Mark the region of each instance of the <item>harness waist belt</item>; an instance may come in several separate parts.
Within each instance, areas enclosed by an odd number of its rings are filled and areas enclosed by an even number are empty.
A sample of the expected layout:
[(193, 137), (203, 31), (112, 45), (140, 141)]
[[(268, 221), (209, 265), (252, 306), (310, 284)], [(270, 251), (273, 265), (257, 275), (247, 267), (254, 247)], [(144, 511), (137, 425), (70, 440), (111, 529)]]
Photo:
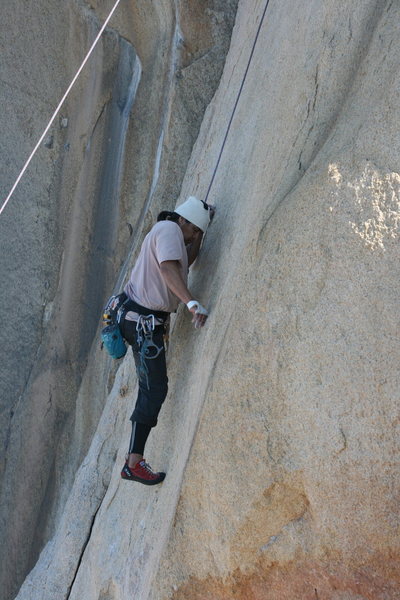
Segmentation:
[(145, 316), (154, 315), (154, 317), (160, 320), (166, 321), (170, 313), (164, 311), (160, 311), (147, 308), (140, 305), (133, 300), (129, 299), (124, 302), (124, 308), (127, 312), (132, 311)]

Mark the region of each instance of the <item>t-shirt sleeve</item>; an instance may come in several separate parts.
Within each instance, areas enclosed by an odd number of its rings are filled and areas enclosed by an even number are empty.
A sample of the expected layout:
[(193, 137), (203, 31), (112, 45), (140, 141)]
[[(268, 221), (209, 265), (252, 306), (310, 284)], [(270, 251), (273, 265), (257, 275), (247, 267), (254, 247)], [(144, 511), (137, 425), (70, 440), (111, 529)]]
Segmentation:
[(164, 261), (175, 260), (182, 261), (182, 246), (181, 233), (176, 224), (175, 223), (166, 221), (159, 229), (156, 236), (155, 243), (156, 254), (159, 265)]

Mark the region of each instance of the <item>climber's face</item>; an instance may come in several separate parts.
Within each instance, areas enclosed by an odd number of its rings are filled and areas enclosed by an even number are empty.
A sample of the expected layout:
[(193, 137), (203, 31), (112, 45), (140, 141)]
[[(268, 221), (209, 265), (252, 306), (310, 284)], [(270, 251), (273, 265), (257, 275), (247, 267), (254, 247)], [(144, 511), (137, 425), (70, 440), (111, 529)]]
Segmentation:
[(180, 217), (178, 223), (183, 233), (184, 239), (185, 244), (189, 244), (193, 242), (196, 237), (200, 234), (201, 230), (196, 226), (191, 223), (182, 217)]

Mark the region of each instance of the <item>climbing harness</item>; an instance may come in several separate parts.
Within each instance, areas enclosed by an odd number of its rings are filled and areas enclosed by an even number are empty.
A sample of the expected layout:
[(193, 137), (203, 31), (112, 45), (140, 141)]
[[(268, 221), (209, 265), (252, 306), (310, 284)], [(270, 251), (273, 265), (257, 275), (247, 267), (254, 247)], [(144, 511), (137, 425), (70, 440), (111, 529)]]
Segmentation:
[(153, 314), (147, 316), (143, 315), (139, 315), (136, 327), (137, 337), (137, 342), (139, 349), (139, 377), (145, 377), (147, 386), (149, 390), (148, 371), (146, 360), (151, 360), (157, 358), (164, 349), (163, 345), (160, 347), (156, 345), (153, 339), (153, 333), (155, 329), (155, 318)]
[(116, 322), (120, 322), (122, 318), (123, 310), (128, 300), (128, 296), (123, 292), (116, 295), (111, 296), (107, 302), (104, 309), (103, 314), (103, 321), (105, 325), (109, 325)]
[(30, 163), (54, 121), (62, 106), (85, 65), (93, 51), (106, 27), (121, 0), (116, 0), (116, 1), (112, 9), (100, 30), (87, 54), (78, 70), (57, 107), (44, 131), (24, 166), (16, 180), (7, 197), (0, 209), (0, 216), (7, 205)]
[(144, 358), (149, 359), (155, 359), (162, 352), (163, 348), (156, 345), (153, 340), (153, 332), (155, 328), (155, 322), (154, 315), (144, 316), (140, 315), (136, 325), (137, 337), (137, 342), (140, 348), (140, 351)]
[(207, 204), (208, 197), (216, 175), (217, 170), (218, 170), (222, 155), (232, 123), (239, 101), (249, 69), (254, 53), (256, 44), (264, 21), (265, 16), (270, 0), (267, 0), (264, 9), (258, 28), (247, 65), (242, 81), (234, 106), (228, 125), (214, 170), (211, 179), (205, 198), (204, 203)]
[[(126, 316), (127, 312), (133, 311), (138, 313), (138, 318), (136, 326), (136, 337), (139, 353), (139, 376), (145, 378), (148, 389), (149, 388), (147, 360), (152, 360), (158, 357), (168, 343), (168, 334), (166, 324), (169, 313), (162, 311), (152, 310), (142, 306), (132, 300), (123, 292), (119, 294), (111, 296), (107, 302), (103, 312), (103, 322), (105, 326), (101, 332), (102, 346), (106, 348), (111, 357), (117, 359), (122, 358), (127, 353), (127, 346), (121, 332), (121, 329)], [(156, 325), (156, 319), (163, 322), (164, 330), (164, 345), (159, 346), (154, 342), (153, 335)]]

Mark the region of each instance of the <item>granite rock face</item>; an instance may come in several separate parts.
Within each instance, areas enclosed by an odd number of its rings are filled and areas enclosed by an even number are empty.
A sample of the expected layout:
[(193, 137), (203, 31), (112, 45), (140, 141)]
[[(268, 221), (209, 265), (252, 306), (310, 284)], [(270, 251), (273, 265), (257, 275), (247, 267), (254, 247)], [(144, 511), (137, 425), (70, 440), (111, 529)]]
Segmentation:
[[(17, 600), (124, 600), (131, 598), (142, 600), (282, 600), (394, 600), (400, 596), (398, 431), (399, 427), (399, 257), (400, 184), (398, 24), (400, 11), (396, 2), (311, 1), (303, 5), (270, 0), (225, 144), (225, 137), (266, 3), (241, 0), (219, 88), (205, 112), (199, 135), (188, 123), (184, 144), (187, 149), (196, 140), (182, 185), (167, 177), (183, 163), (174, 150), (179, 144), (179, 122), (190, 105), (203, 111), (212, 93), (197, 104), (198, 77), (193, 64), (202, 69), (209, 32), (201, 20), (206, 14), (214, 26), (225, 22), (221, 6), (198, 12), (200, 3), (186, 3), (179, 23), (171, 17), (170, 31), (191, 37), (192, 42), (179, 43), (180, 73), (173, 89), (179, 99), (165, 101), (159, 120), (173, 125), (147, 143), (159, 184), (136, 206), (132, 196), (145, 181), (145, 158), (138, 157), (140, 176), (132, 183), (125, 174), (121, 184), (121, 215), (136, 213), (134, 241), (120, 280), (159, 207), (169, 208), (164, 194), (198, 194), (218, 207), (191, 275), (190, 288), (211, 311), (206, 328), (196, 332), (182, 307), (174, 318), (168, 355), (170, 389), (158, 426), (151, 434), (145, 454), (155, 468), (167, 471), (166, 481), (154, 490), (119, 480), (129, 434), (128, 418), (137, 390), (132, 356), (128, 355), (117, 370), (93, 347), (76, 388), (70, 437), (51, 454), (66, 449), (68, 485), (60, 480), (51, 491), (54, 498), (40, 557), (19, 591)], [(141, 86), (154, 39), (138, 34), (134, 50), (141, 60)], [(125, 143), (125, 171), (148, 121), (140, 121)], [(134, 102), (132, 118), (148, 110), (149, 95)], [(167, 151), (164, 169), (157, 172), (158, 140)], [(155, 23), (140, 2), (131, 5), (146, 23)], [(167, 22), (169, 3), (161, 4), (163, 21)], [(116, 27), (125, 38), (127, 22), (122, 20)], [(209, 186), (220, 155), (221, 159), (210, 191)], [(9, 497), (19, 498), (11, 484)], [(188, 55), (197, 59), (186, 67)]]
[[(13, 597), (45, 544), (55, 532), (77, 470), (87, 452), (104, 407), (116, 369), (98, 349), (98, 329), (102, 306), (117, 285), (154, 215), (160, 207), (173, 208), (201, 119), (220, 79), (234, 21), (237, 1), (208, 0), (201, 5), (201, 29), (195, 28), (188, 2), (181, 10), (178, 2), (143, 3), (131, 0), (121, 4), (7, 208), (0, 221), (1, 303), (7, 315), (2, 329), (0, 454), (1, 504), (0, 538), (5, 541), (0, 552), (0, 586), (7, 598)], [(36, 3), (5, 2), (1, 26), (2, 62), (2, 97), (1, 195), (4, 199), (114, 3), (98, 2), (40, 0)]]

